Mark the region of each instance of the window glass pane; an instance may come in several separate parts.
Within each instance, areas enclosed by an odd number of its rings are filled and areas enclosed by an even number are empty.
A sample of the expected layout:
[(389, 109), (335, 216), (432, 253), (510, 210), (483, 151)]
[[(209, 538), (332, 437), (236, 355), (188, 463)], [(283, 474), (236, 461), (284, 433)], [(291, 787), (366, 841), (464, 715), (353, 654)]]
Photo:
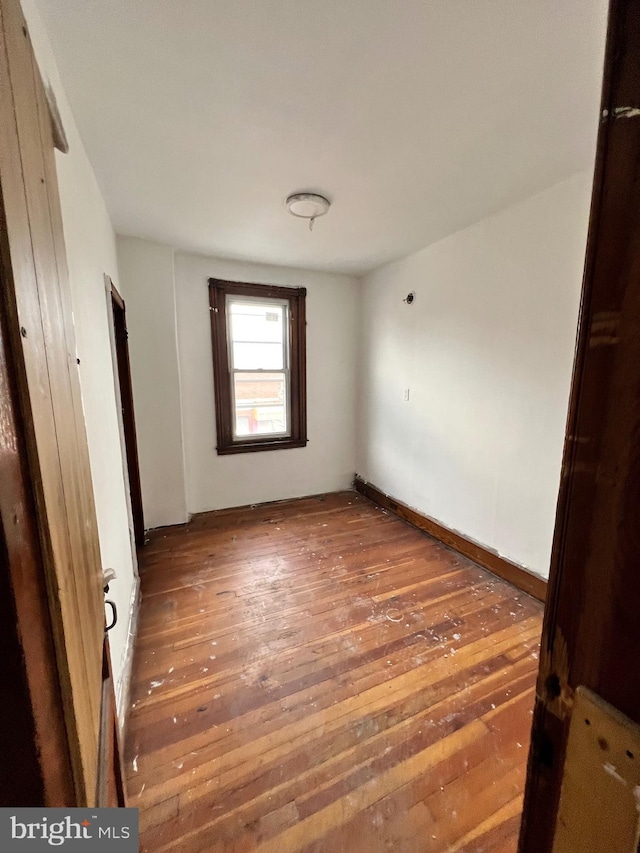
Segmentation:
[(288, 428), (286, 410), (286, 376), (281, 373), (233, 373), (235, 406), (234, 425), (236, 437), (247, 437), (253, 435), (288, 434)]
[(262, 303), (240, 302), (231, 300), (228, 305), (231, 345), (232, 369), (251, 369), (280, 370), (285, 367), (284, 352), (285, 306), (277, 303)]
[(233, 368), (237, 370), (283, 370), (283, 349), (281, 344), (275, 343), (266, 343), (242, 342), (234, 341), (232, 346), (233, 352)]

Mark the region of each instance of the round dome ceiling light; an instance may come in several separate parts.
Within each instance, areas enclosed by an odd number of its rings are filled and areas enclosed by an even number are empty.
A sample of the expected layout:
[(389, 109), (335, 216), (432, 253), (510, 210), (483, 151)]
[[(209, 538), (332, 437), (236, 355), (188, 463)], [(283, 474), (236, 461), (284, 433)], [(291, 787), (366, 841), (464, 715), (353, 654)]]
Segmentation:
[(312, 230), (314, 221), (317, 217), (325, 215), (328, 211), (330, 206), (330, 201), (323, 196), (313, 193), (297, 193), (289, 196), (286, 200), (286, 205), (287, 209), (292, 215), (301, 218), (309, 219), (309, 230)]

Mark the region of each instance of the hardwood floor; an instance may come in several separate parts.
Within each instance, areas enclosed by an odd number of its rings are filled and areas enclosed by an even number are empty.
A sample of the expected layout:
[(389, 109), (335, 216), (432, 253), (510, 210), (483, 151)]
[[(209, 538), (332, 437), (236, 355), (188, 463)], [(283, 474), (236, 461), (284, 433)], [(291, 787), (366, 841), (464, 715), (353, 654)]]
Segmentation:
[(154, 531), (141, 555), (142, 601), (127, 742), (128, 804), (141, 807), (141, 850), (285, 853), (352, 853), (448, 851), (515, 853), (525, 774), (543, 606), (351, 491), (322, 497), (200, 515), (187, 526)]

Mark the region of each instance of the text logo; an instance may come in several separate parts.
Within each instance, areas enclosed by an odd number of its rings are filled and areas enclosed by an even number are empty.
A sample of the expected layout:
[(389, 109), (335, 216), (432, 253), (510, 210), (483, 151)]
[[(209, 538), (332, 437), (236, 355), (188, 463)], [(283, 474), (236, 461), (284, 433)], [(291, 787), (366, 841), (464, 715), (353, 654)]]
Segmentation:
[(122, 853), (138, 853), (138, 810), (129, 808), (72, 809), (44, 808), (0, 808), (0, 851), (41, 851), (53, 848), (75, 851), (118, 851)]

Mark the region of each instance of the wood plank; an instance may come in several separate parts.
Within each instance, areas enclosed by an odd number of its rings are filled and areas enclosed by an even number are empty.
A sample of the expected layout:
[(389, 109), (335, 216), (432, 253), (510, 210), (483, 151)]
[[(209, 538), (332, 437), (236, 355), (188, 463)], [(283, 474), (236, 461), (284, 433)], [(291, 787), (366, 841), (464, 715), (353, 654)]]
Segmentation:
[[(15, 692), (14, 710), (16, 726), (6, 719), (2, 727), (7, 740), (23, 741), (19, 749), (26, 750), (28, 737), (33, 738), (39, 766), (41, 791), (28, 793), (17, 783), (16, 766), (24, 768), (22, 779), (27, 775), (25, 758), (13, 760), (9, 749), (1, 750), (4, 756), (2, 780), (3, 802), (12, 802), (9, 789), (17, 804), (44, 804), (51, 807), (60, 807), (74, 801), (75, 795), (64, 716), (59, 694), (58, 669), (52, 636), (48, 597), (39, 538), (34, 516), (34, 495), (24, 462), (26, 456), (25, 431), (19, 405), (18, 382), (18, 366), (13, 358), (8, 331), (8, 305), (4, 298), (11, 291), (10, 256), (6, 228), (0, 228), (0, 276), (3, 299), (0, 303), (0, 404), (2, 424), (0, 446), (0, 521), (4, 534), (7, 564), (6, 588), (3, 594), (4, 606), (14, 612), (3, 614), (5, 641), (15, 628), (19, 650), (15, 655), (14, 667), (23, 662), (27, 685), (23, 684)], [(3, 29), (0, 25), (0, 79), (8, 79)], [(0, 121), (0, 149), (11, 136), (8, 124)], [(8, 89), (0, 88), (0, 115), (7, 107)], [(19, 707), (20, 690), (28, 691), (28, 711)], [(0, 202), (0, 219), (4, 222), (4, 208)], [(13, 695), (8, 685), (6, 695)], [(30, 722), (33, 729), (26, 734)]]
[(375, 486), (357, 475), (353, 478), (355, 488), (370, 499), (394, 513), (401, 518), (472, 560), (540, 601), (545, 601), (547, 584), (546, 580), (523, 567), (503, 557), (496, 552), (447, 527), (439, 522), (383, 492)]
[(142, 851), (325, 851), (329, 849), (439, 851), (481, 843), (515, 851), (541, 628), (541, 604), (352, 492), (200, 515), (184, 526), (153, 531), (141, 556), (142, 598), (126, 749), (130, 804), (141, 807)]
[[(55, 162), (51, 120), (44, 89), (32, 49), (31, 55), (41, 147), (41, 176), (38, 183), (46, 193), (46, 207), (42, 224), (43, 233), (34, 235), (34, 254), (42, 257), (42, 283), (39, 289), (48, 357), (51, 392), (56, 420), (56, 433), (73, 557), (73, 581), (80, 619), (79, 623), (85, 668), (84, 676), (90, 705), (85, 711), (99, 718), (101, 681), (104, 614), (102, 568), (90, 465), (81, 394), (71, 298)], [(59, 376), (59, 385), (51, 384), (52, 372)], [(48, 301), (47, 311), (42, 310), (43, 293)], [(100, 668), (94, 668), (99, 658)]]
[(0, 0), (0, 10), (4, 44), (0, 93), (0, 173), (7, 237), (3, 252), (3, 269), (6, 275), (6, 306), (13, 349), (20, 360), (16, 367), (20, 400), (25, 427), (30, 477), (33, 482), (49, 601), (78, 804), (92, 804), (95, 796), (101, 685), (101, 666), (103, 626), (101, 569), (82, 409), (80, 401), (72, 316), (69, 300), (50, 122), (41, 81), (35, 63), (28, 33), (18, 0)]

